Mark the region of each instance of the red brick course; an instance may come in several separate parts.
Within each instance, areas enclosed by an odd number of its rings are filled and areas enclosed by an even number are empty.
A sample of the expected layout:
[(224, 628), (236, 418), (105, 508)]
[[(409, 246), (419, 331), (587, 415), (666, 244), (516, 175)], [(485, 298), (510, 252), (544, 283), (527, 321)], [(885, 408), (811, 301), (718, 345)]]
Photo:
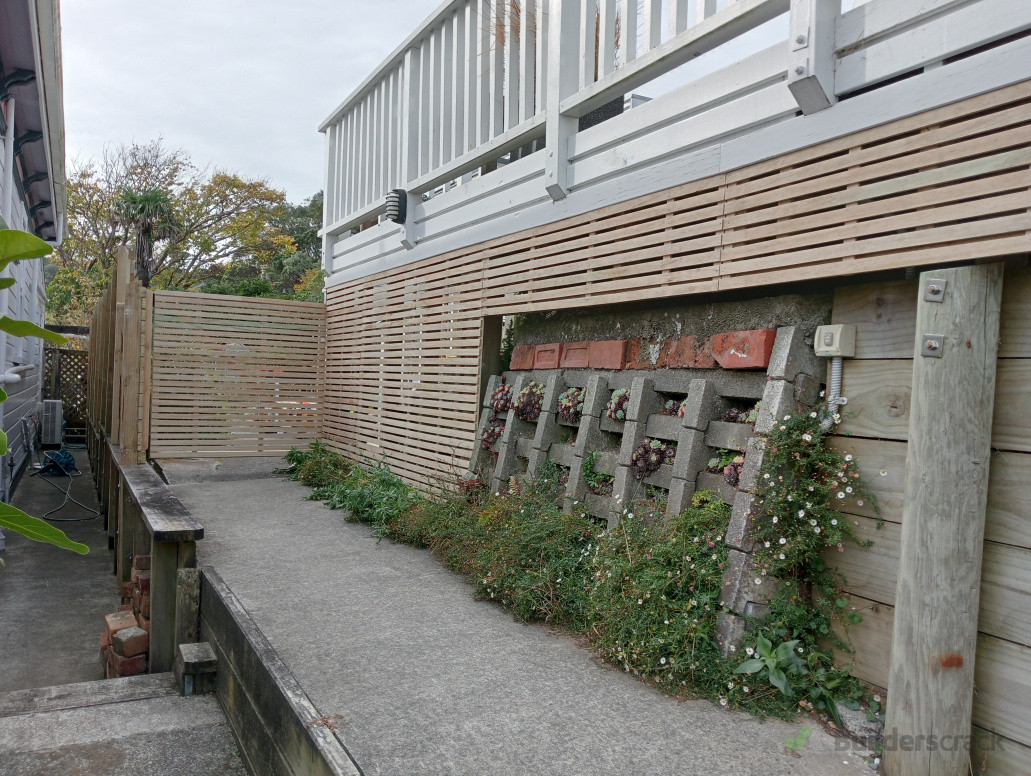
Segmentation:
[(538, 345), (534, 346), (534, 369), (555, 369), (559, 368), (563, 344), (559, 343), (551, 343), (544, 345)]
[(588, 343), (589, 367), (596, 369), (605, 369), (620, 370), (626, 366), (627, 352), (627, 340), (608, 340), (606, 341), (592, 341)]
[(589, 342), (575, 342), (573, 343), (564, 343), (561, 347), (561, 351), (559, 363), (561, 368), (587, 368), (589, 364)]
[(510, 370), (531, 370), (534, 365), (534, 346), (530, 345), (520, 345), (513, 349), (510, 366)]
[(711, 340), (701, 340), (693, 335), (687, 335), (669, 343), (666, 361), (667, 366), (673, 368), (692, 368), (707, 369), (716, 367), (716, 360), (712, 354)]
[(768, 367), (777, 331), (773, 329), (728, 332), (718, 335), (713, 339), (712, 352), (717, 362), (725, 369), (764, 369)]
[(136, 619), (132, 612), (125, 611), (105, 615), (105, 622), (108, 635), (112, 636), (120, 630), (137, 625)]

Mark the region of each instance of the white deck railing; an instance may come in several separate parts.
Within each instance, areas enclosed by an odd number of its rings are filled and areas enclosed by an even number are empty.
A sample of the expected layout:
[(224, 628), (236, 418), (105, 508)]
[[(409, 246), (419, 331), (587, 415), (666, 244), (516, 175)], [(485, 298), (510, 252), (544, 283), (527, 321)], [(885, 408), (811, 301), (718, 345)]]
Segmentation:
[[(668, 177), (684, 180), (695, 172), (673, 170), (683, 164), (700, 173), (716, 169), (698, 154), (752, 132), (829, 108), (838, 100), (1003, 42), (1031, 28), (1031, 3), (994, 0), (848, 0), (826, 0), (450, 0), (414, 31), (320, 126), (326, 137), (326, 192), (323, 230), (327, 272), (351, 276), (400, 262), (398, 249), (423, 256), (430, 248), (412, 251), (413, 244), (448, 238), (449, 247), (484, 237), (491, 229), (472, 229), (507, 214), (507, 227), (534, 225), (531, 209), (635, 172), (659, 185)], [(691, 60), (779, 18), (736, 62), (708, 72), (611, 121), (579, 132), (578, 119)], [(797, 130), (765, 148), (722, 154), (718, 168), (783, 152), (808, 137)], [(378, 224), (386, 193), (398, 187), (412, 194), (407, 225)], [(648, 185), (637, 183), (587, 197), (574, 207), (556, 208), (550, 217), (612, 202)], [(418, 196), (455, 180), (468, 184), (428, 202)], [(842, 118), (846, 125), (820, 129), (821, 134), (847, 133), (863, 122)], [(477, 171), (490, 171), (499, 160), (513, 162), (500, 171), (474, 181)], [(544, 151), (529, 155), (504, 155), (521, 148), (539, 149), (543, 138)], [(977, 88), (958, 84), (955, 99)]]
[[(326, 135), (327, 170), (325, 208), (326, 230), (335, 235), (373, 218), (382, 211), (385, 192), (397, 187), (419, 194), (478, 168), (545, 135), (549, 88), (559, 87), (562, 99), (558, 108), (563, 118), (577, 118), (712, 48), (788, 10), (790, 0), (738, 0), (719, 12), (714, 0), (594, 0), (452, 0), (439, 8), (319, 126)], [(557, 51), (550, 51), (548, 38), (561, 37)], [(549, 64), (562, 71), (549, 77)]]

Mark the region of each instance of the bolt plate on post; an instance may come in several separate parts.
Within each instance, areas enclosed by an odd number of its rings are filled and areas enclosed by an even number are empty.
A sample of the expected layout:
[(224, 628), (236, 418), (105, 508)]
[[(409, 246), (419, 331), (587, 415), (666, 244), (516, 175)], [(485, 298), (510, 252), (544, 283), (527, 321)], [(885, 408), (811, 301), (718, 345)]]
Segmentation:
[(942, 303), (944, 295), (947, 284), (947, 281), (943, 279), (929, 278), (924, 289), (923, 301)]
[(938, 335), (924, 334), (921, 339), (922, 343), (921, 356), (935, 358), (941, 358), (943, 349), (944, 339), (944, 335)]

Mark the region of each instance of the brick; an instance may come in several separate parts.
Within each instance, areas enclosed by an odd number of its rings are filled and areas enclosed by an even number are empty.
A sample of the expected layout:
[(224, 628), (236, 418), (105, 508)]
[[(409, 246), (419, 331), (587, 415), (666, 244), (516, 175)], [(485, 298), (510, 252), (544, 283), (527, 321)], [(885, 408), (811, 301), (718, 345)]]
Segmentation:
[(575, 369), (586, 368), (589, 366), (589, 342), (562, 343), (559, 363), (561, 368)]
[(132, 582), (122, 582), (118, 585), (120, 596), (123, 600), (126, 599), (131, 598), (132, 594), (132, 589), (133, 587)]
[(151, 566), (150, 563), (151, 559), (150, 555), (135, 555), (133, 558), (132, 568), (143, 571), (149, 571)]
[(136, 612), (149, 619), (151, 611), (150, 600), (150, 595), (142, 595)]
[(125, 603), (119, 605), (118, 610), (119, 612), (132, 611), (134, 607), (132, 603)]
[(149, 617), (145, 617), (141, 615), (137, 615), (136, 619), (138, 626), (149, 634), (151, 630), (151, 626)]
[(769, 365), (776, 336), (776, 329), (759, 329), (753, 330), (721, 333), (712, 339), (712, 352), (717, 362), (725, 369), (766, 369)]
[(534, 346), (530, 345), (521, 345), (514, 348), (512, 352), (510, 367), (511, 370), (531, 370), (534, 366)]
[(712, 352), (711, 340), (701, 340), (694, 335), (688, 335), (673, 341), (669, 344), (666, 365), (671, 368), (691, 368), (706, 369), (716, 367), (717, 363)]
[(562, 349), (562, 343), (550, 343), (552, 344), (538, 345), (534, 346), (534, 369), (555, 369), (559, 367)]
[(642, 370), (666, 367), (669, 347), (668, 343), (653, 343), (636, 339), (627, 341), (626, 368)]
[(101, 641), (101, 659), (106, 661), (106, 653), (111, 647), (112, 642), (111, 637), (106, 630), (101, 633), (100, 643)]
[(136, 625), (136, 620), (132, 612), (124, 611), (114, 613), (105, 615), (105, 622), (108, 634), (112, 636), (118, 631)]
[(131, 576), (134, 588), (145, 594), (149, 594), (150, 588), (150, 581), (151, 577), (149, 571), (141, 571), (136, 569), (132, 569)]
[(116, 676), (121, 677), (135, 675), (145, 673), (147, 668), (146, 657), (141, 654), (130, 657), (126, 657), (117, 655), (112, 648), (107, 654), (108, 664), (110, 669), (109, 676), (113, 673)]
[(131, 657), (148, 652), (149, 646), (149, 633), (135, 625), (116, 632), (112, 638), (112, 647), (116, 654), (123, 657)]
[(627, 360), (627, 354), (628, 340), (607, 340), (605, 341), (592, 341), (588, 343), (589, 366), (594, 369), (603, 369), (620, 370), (625, 368)]

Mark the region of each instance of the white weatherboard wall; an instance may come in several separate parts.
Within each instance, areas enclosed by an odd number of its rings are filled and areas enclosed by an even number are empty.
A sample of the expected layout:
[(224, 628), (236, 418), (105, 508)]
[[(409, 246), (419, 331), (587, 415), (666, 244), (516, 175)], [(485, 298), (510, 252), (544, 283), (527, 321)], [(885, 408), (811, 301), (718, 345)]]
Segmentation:
[[(501, 153), (504, 128), (463, 155), (417, 156), (413, 174), (406, 178), (396, 162), (405, 145), (387, 147), (386, 166), (378, 174), (374, 157), (359, 153), (363, 167), (348, 168), (347, 159), (356, 156), (347, 136), (364, 143), (360, 121), (352, 135), (340, 135), (349, 120), (348, 104), (365, 104), (361, 89), (327, 121), (327, 190), (349, 190), (358, 174), (364, 194), (351, 213), (345, 197), (335, 200), (324, 230), (328, 287), (450, 251), (734, 169), (827, 140), (1031, 79), (1031, 37), (1017, 37), (1031, 29), (1031, 4), (999, 0), (873, 0), (807, 29), (813, 41), (820, 33), (827, 39), (829, 108), (802, 115), (811, 102), (798, 96), (798, 67), (817, 69), (817, 53), (797, 44), (801, 10), (810, 3), (738, 0), (669, 40), (667, 27), (661, 25), (662, 42), (605, 72), (599, 64), (597, 81), (580, 72), (575, 94), (561, 102), (558, 116), (579, 115), (615, 89), (632, 89), (644, 79), (670, 69), (692, 52), (702, 52), (789, 9), (792, 36), (585, 131), (571, 133), (559, 142), (569, 194), (554, 202), (548, 188), (550, 147), (451, 188), (424, 202), (417, 195), (442, 181), (463, 176), (479, 165), (485, 152)], [(352, 235), (351, 227), (378, 217), (387, 188), (401, 185), (412, 191), (406, 227), (384, 221)], [(524, 116), (516, 134), (521, 141), (543, 134), (551, 115), (539, 108)], [(381, 69), (389, 85), (404, 61), (404, 46)], [(422, 114), (405, 114), (401, 105), (391, 119), (405, 121), (420, 132)], [(447, 7), (420, 29), (450, 24)], [(469, 100), (462, 115), (470, 116), (477, 96), (462, 93)], [(374, 73), (362, 88), (371, 94), (377, 89)], [(446, 94), (431, 94), (435, 107)], [(415, 243), (413, 248), (402, 247), (402, 238)], [(418, 31), (406, 45), (418, 45)], [(443, 141), (431, 132), (430, 145)], [(543, 23), (555, 25), (554, 12)]]

